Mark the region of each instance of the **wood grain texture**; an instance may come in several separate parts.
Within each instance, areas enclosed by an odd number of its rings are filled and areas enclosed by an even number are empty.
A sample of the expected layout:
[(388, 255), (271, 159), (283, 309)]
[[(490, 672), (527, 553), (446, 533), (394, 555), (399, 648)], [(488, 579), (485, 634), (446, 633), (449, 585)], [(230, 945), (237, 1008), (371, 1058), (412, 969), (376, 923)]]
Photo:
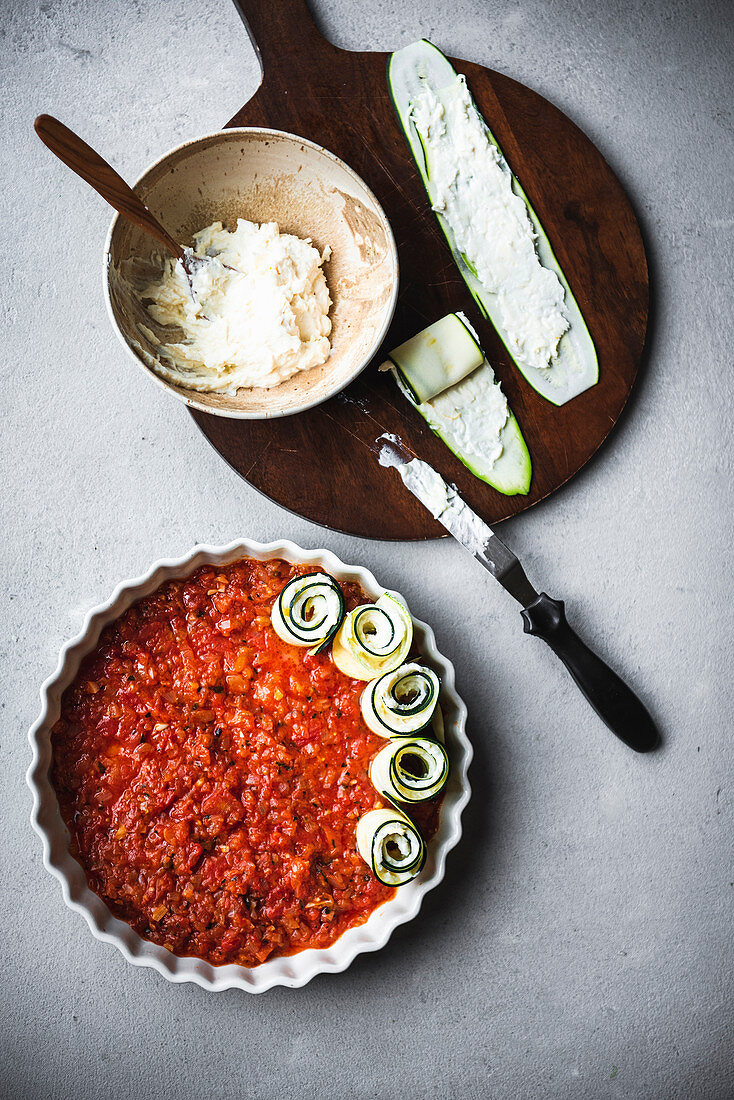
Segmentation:
[[(395, 317), (381, 352), (344, 394), (305, 414), (274, 421), (232, 421), (193, 411), (194, 419), (223, 457), (254, 486), (283, 506), (320, 524), (362, 537), (390, 539), (434, 538), (446, 533), (410, 496), (393, 473), (380, 469), (368, 447), (383, 430), (393, 431), (458, 487), (469, 504), (490, 524), (521, 512), (557, 489), (578, 471), (603, 442), (623, 409), (637, 372), (644, 343), (648, 308), (648, 273), (639, 226), (622, 187), (596, 147), (559, 109), (522, 84), (473, 63), (455, 60), (544, 227), (588, 325), (599, 356), (600, 382), (559, 409), (539, 396), (514, 367), (492, 325), (481, 317), (454, 263), (435, 218), (397, 120), (385, 83), (388, 54), (343, 51), (324, 39), (312, 21), (304, 0), (239, 0), (265, 71), (260, 89), (228, 125), (268, 125), (312, 139), (344, 159), (371, 187), (384, 207), (398, 242), (401, 290)], [(533, 462), (533, 479), (528, 496), (504, 497), (470, 474), (399, 394), (391, 378), (376, 372), (385, 352), (444, 314), (462, 308), (474, 324), (525, 435)]]

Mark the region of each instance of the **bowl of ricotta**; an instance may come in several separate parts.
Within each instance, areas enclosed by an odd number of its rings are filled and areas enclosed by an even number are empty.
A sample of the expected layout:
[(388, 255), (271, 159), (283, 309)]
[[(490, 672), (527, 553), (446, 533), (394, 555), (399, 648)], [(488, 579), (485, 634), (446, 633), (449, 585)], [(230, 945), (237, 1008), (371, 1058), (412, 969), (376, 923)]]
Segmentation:
[(111, 224), (104, 253), (104, 284), (110, 320), (127, 350), (154, 380), (190, 406), (224, 417), (258, 419), (295, 414), (321, 403), (347, 386), (377, 354), (392, 320), (398, 292), (397, 249), (388, 220), (373, 193), (351, 168), (324, 148), (292, 134), (262, 128), (232, 128), (182, 144), (158, 160), (134, 185), (136, 192), (193, 259), (188, 274), (145, 233), (118, 215)]

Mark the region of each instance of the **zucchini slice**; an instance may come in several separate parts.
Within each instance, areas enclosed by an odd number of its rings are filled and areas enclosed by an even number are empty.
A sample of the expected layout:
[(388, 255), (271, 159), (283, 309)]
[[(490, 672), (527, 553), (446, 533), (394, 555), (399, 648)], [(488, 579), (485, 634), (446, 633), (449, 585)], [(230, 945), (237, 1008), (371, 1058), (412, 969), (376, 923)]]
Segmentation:
[(271, 620), (275, 632), (284, 642), (301, 647), (311, 647), (309, 653), (314, 654), (326, 648), (338, 629), (344, 616), (345, 604), (341, 588), (331, 576), (320, 572), (294, 577), (284, 587), (272, 607)]
[(436, 740), (443, 744), (445, 743), (445, 724), (440, 702), (435, 709), (431, 721), (432, 739)]
[(420, 833), (405, 814), (394, 808), (373, 810), (362, 816), (358, 823), (356, 832), (358, 852), (380, 882), (388, 886), (403, 885), (417, 876), (422, 869), (426, 858), (426, 846)]
[[(533, 473), (530, 455), (518, 423), (494, 374), (479, 345), (477, 336), (467, 318), (461, 312), (448, 315), (390, 353), (393, 375), (399, 388), (437, 435), (472, 473), (505, 495), (527, 494)], [(459, 378), (459, 363), (471, 367)], [(449, 365), (444, 372), (442, 386), (441, 367), (444, 363)]]
[(598, 382), (598, 362), (595, 348), (583, 317), (541, 224), (518, 181), (511, 171), (498, 144), (472, 100), (471, 105), (490, 143), (497, 149), (499, 166), (508, 176), (512, 193), (522, 200), (535, 237), (535, 249), (541, 266), (558, 277), (564, 295), (564, 311), (570, 327), (558, 340), (557, 355), (542, 368), (523, 360), (504, 324), (501, 297), (480, 282), (472, 257), (466, 255), (458, 244), (455, 231), (446, 216), (435, 205), (438, 199), (432, 171), (430, 142), (418, 132), (413, 115), (414, 103), (428, 91), (435, 96), (440, 110), (449, 104), (452, 96), (463, 92), (463, 81), (443, 53), (428, 41), (420, 40), (392, 54), (388, 63), (388, 85), (397, 114), (434, 210), (461, 274), (482, 313), (494, 326), (519, 370), (534, 389), (553, 404), (562, 405)]
[(409, 736), (425, 728), (430, 722), (438, 701), (440, 686), (438, 677), (433, 670), (416, 663), (408, 663), (383, 675), (366, 686), (361, 697), (361, 709), (366, 724), (371, 731), (384, 738)]
[(360, 605), (347, 615), (334, 639), (332, 647), (332, 657), (337, 667), (346, 675), (354, 679), (371, 680), (393, 670), (403, 663), (411, 647), (413, 634), (413, 625), (409, 612), (403, 603), (388, 593), (384, 593), (374, 604)]
[(484, 354), (473, 331), (463, 319), (461, 314), (446, 315), (389, 353), (396, 374), (410, 391), (415, 405), (428, 402), (449, 387), (459, 382), (483, 363)]
[(373, 758), (370, 768), (370, 778), (377, 791), (387, 800), (408, 803), (422, 802), (436, 797), (444, 787), (448, 779), (450, 769), (448, 756), (444, 747), (439, 741), (426, 737), (395, 740), (387, 745)]

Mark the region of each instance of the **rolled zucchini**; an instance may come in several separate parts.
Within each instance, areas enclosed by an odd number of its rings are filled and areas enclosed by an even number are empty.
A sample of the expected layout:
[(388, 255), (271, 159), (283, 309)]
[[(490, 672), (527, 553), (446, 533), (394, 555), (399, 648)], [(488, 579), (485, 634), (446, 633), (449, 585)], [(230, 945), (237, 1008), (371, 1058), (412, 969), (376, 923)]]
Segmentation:
[(362, 816), (357, 824), (357, 846), (358, 852), (380, 882), (388, 886), (403, 885), (418, 875), (422, 869), (426, 859), (426, 847), (421, 835), (406, 815), (399, 810), (392, 808), (373, 810)]
[(364, 719), (370, 730), (382, 737), (390, 738), (410, 735), (423, 729), (429, 724), (438, 701), (439, 691), (439, 678), (433, 670), (416, 663), (408, 663), (383, 675), (366, 686), (361, 697), (361, 708)]
[(413, 634), (412, 618), (404, 604), (388, 593), (384, 593), (374, 604), (361, 605), (347, 615), (333, 641), (332, 656), (337, 667), (346, 675), (355, 679), (371, 680), (398, 667), (405, 659), (411, 647)]
[(464, 314), (459, 312), (444, 317), (389, 353), (389, 361), (381, 369), (391, 369), (398, 387), (438, 436), (471, 472), (505, 495), (526, 494), (530, 486), (532, 471), (530, 456), (519, 425), (495, 376), (480, 347), (477, 334)]
[(343, 594), (339, 585), (332, 577), (324, 573), (313, 573), (292, 578), (285, 586), (274, 603), (271, 614), (271, 621), (276, 634), (284, 641), (295, 646), (310, 647), (310, 653), (316, 653), (324, 649), (334, 636), (343, 619), (345, 607)]
[(389, 357), (417, 405), (428, 402), (476, 370), (484, 361), (484, 354), (473, 331), (460, 313), (453, 313), (443, 317), (389, 353)]
[(370, 767), (370, 779), (380, 794), (387, 799), (408, 803), (425, 801), (438, 795), (445, 785), (449, 775), (449, 760), (444, 746), (433, 738), (420, 737), (393, 741), (382, 749), (374, 758)]

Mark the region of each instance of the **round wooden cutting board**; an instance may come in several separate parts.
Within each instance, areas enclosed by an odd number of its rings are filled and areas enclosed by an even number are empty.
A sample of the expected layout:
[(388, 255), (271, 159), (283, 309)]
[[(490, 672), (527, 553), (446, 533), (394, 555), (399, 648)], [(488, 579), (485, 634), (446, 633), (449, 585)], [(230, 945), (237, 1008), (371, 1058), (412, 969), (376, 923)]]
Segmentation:
[[(393, 108), (386, 83), (387, 54), (343, 51), (325, 40), (314, 25), (304, 0), (239, 0), (262, 59), (264, 74), (260, 88), (229, 125), (274, 127), (311, 139), (345, 160), (373, 188), (391, 223), (399, 249), (400, 293), (395, 317), (380, 354), (342, 395), (307, 413), (270, 421), (237, 421), (194, 411), (190, 413), (217, 450), (246, 480), (279, 504), (315, 522), (349, 534), (381, 539), (422, 539), (442, 536), (445, 531), (407, 492), (394, 472), (380, 468), (368, 446), (384, 431), (393, 432), (458, 488), (471, 507), (491, 525), (516, 514), (552, 493), (577, 472), (604, 441), (623, 409), (636, 375), (644, 343), (648, 308), (648, 273), (640, 230), (622, 187), (598, 150), (562, 112), (530, 89), (482, 66), (454, 59), (544, 227), (591, 332), (599, 356), (600, 383), (559, 409), (540, 397), (515, 369), (492, 325), (482, 318), (459, 274), (433, 213)], [(534, 467), (530, 494), (506, 498), (473, 476), (431, 431), (398, 391), (391, 377), (376, 370), (388, 351), (445, 313), (463, 309), (476, 329), (526, 438)]]

